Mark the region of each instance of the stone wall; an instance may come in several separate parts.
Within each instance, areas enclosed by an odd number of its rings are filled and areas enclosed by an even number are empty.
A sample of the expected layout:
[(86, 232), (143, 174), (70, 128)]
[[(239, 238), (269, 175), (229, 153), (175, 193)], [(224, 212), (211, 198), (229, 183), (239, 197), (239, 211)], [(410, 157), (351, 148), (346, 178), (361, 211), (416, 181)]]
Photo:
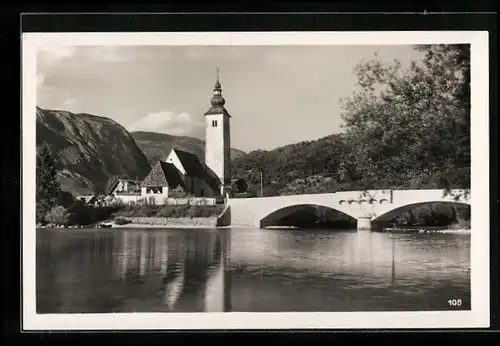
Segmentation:
[(166, 198), (163, 202), (163, 204), (174, 205), (201, 205), (199, 206), (208, 205), (216, 205), (216, 201), (215, 198), (204, 197), (189, 197), (185, 198)]
[(130, 194), (132, 193), (127, 194), (123, 194), (117, 193), (115, 196), (115, 198), (125, 204), (134, 203), (136, 203), (142, 198), (140, 194)]
[(216, 227), (217, 223), (217, 217), (190, 218), (176, 218), (154, 217), (127, 217), (126, 219), (130, 220), (132, 224), (148, 225), (157, 226), (173, 226), (188, 227), (192, 226), (201, 227)]

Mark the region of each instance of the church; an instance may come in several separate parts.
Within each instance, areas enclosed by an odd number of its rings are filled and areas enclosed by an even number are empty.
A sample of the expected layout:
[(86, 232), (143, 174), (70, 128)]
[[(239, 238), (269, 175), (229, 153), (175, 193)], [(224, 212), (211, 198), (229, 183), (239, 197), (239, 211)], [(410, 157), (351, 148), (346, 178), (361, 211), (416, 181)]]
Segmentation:
[(231, 183), (230, 142), (230, 115), (225, 107), (225, 100), (222, 95), (222, 88), (217, 70), (217, 77), (210, 103), (212, 107), (204, 114), (205, 120), (205, 163), (200, 162), (196, 155), (174, 148), (165, 159), (158, 161), (140, 184), (141, 198), (154, 199), (156, 203), (162, 204), (166, 198), (174, 197), (172, 191), (180, 188), (191, 197), (207, 197), (211, 198), (225, 196), (229, 191)]

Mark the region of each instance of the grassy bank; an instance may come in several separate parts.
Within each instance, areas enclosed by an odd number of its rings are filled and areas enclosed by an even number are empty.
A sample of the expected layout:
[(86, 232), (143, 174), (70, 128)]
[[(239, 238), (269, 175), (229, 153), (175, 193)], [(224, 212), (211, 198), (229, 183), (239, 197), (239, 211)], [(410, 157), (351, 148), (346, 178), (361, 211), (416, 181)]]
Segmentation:
[(113, 226), (124, 227), (173, 227), (180, 228), (207, 227), (211, 228), (216, 226), (217, 222), (217, 217), (224, 211), (224, 205), (207, 206), (191, 205), (165, 205), (161, 206), (151, 205), (141, 205), (137, 206), (130, 206), (122, 208), (114, 215)]
[(225, 205), (209, 205), (207, 206), (195, 205), (134, 205), (132, 206), (125, 206), (120, 208), (114, 215), (116, 217), (120, 217), (124, 218), (131, 217), (153, 217), (176, 218), (190, 218), (217, 217), (223, 210)]
[[(61, 206), (55, 207), (50, 213), (47, 221), (38, 225), (40, 227), (46, 226), (51, 227), (94, 227), (102, 223), (111, 223), (115, 226), (131, 225), (132, 223), (137, 222), (142, 225), (149, 223), (152, 226), (172, 225), (177, 223), (181, 225), (197, 224), (202, 225), (212, 222), (224, 209), (223, 205), (210, 206), (168, 205), (153, 205), (111, 206), (101, 207), (87, 206), (80, 203), (76, 203), (67, 209)], [(205, 222), (205, 219), (210, 220)]]

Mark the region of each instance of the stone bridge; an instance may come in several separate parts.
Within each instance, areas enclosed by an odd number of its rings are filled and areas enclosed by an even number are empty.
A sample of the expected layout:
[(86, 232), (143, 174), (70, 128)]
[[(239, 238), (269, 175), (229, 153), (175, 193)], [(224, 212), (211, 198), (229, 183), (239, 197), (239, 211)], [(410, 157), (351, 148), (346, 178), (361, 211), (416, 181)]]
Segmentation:
[(294, 195), (258, 198), (230, 199), (228, 201), (230, 207), (231, 221), (231, 226), (246, 226), (264, 228), (273, 225), (279, 220), (306, 206), (320, 206), (330, 208), (345, 214), (357, 220), (358, 230), (370, 230), (372, 221), (382, 222), (388, 221), (401, 214), (411, 207), (434, 202), (447, 202), (470, 205), (470, 194), (465, 194), (465, 190), (451, 190), (446, 195), (444, 190), (368, 190), (366, 191), (346, 191), (324, 194)]

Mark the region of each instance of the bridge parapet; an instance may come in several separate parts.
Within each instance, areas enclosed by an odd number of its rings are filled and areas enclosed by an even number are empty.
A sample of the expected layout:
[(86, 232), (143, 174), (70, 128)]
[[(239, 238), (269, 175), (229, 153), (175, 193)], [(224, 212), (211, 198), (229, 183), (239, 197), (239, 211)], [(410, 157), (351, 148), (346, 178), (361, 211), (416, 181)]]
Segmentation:
[(343, 191), (334, 193), (280, 196), (273, 197), (238, 199), (229, 199), (228, 203), (231, 207), (231, 225), (237, 225), (255, 227), (260, 227), (262, 220), (274, 214), (278, 217), (283, 217), (306, 205), (321, 206), (333, 209), (359, 220), (363, 220), (363, 228), (367, 228), (368, 223), (393, 211), (413, 205), (432, 202), (452, 202), (470, 204), (470, 196), (466, 194), (464, 190), (451, 190), (448, 195), (442, 190), (369, 190), (365, 191)]

